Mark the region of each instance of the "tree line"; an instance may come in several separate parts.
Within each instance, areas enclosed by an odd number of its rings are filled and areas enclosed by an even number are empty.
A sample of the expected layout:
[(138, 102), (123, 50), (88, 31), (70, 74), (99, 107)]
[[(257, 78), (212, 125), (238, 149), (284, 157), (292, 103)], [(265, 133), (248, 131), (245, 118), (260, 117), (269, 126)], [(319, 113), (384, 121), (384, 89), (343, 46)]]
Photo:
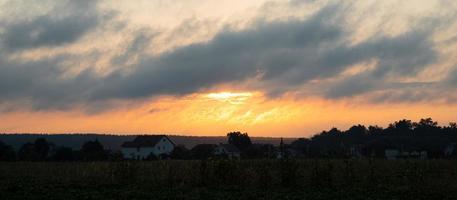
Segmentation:
[(420, 151), (427, 151), (428, 157), (435, 158), (440, 158), (448, 156), (455, 157), (455, 151), (450, 155), (445, 155), (445, 149), (457, 144), (457, 124), (453, 122), (446, 126), (439, 126), (438, 123), (430, 118), (426, 118), (415, 122), (405, 119), (393, 122), (385, 128), (374, 126), (355, 125), (344, 131), (334, 128), (320, 133), (309, 138), (300, 138), (289, 145), (303, 156), (308, 157), (322, 157), (343, 158), (351, 156), (355, 152), (362, 157), (385, 157), (385, 149), (391, 149), (407, 152)]
[(106, 150), (103, 146), (98, 140), (90, 141), (85, 142), (82, 146), (80, 150), (74, 150), (71, 148), (63, 146), (57, 146), (43, 138), (38, 138), (33, 142), (28, 142), (24, 144), (17, 151), (14, 151), (13, 147), (4, 143), (0, 141), (0, 160), (3, 161), (73, 161), (87, 161), (110, 160), (118, 160), (122, 159), (122, 154), (118, 151), (114, 151)]
[[(409, 152), (416, 151), (426, 151), (430, 158), (456, 157), (454, 150), (447, 156), (445, 150), (450, 146), (457, 145), (457, 123), (451, 123), (447, 126), (439, 126), (437, 122), (428, 117), (415, 122), (405, 119), (393, 122), (386, 128), (374, 126), (355, 125), (344, 131), (334, 128), (324, 131), (309, 138), (300, 138), (289, 144), (280, 144), (276, 146), (269, 144), (253, 144), (248, 134), (239, 132), (231, 132), (227, 134), (227, 143), (238, 148), (242, 159), (268, 159), (289, 157), (302, 158), (333, 158), (368, 157), (383, 158), (387, 149)], [(39, 138), (32, 142), (28, 142), (24, 144), (16, 151), (10, 146), (0, 141), (0, 161), (89, 161), (122, 160), (124, 155), (119, 151), (106, 150), (98, 140), (88, 141), (83, 144), (79, 150), (74, 150), (68, 147), (55, 145), (43, 138)], [(160, 158), (179, 159), (206, 159), (215, 158), (213, 152), (217, 144), (199, 144), (190, 149), (182, 145), (176, 146), (170, 155), (165, 155)], [(159, 159), (154, 154), (146, 159), (151, 160)]]

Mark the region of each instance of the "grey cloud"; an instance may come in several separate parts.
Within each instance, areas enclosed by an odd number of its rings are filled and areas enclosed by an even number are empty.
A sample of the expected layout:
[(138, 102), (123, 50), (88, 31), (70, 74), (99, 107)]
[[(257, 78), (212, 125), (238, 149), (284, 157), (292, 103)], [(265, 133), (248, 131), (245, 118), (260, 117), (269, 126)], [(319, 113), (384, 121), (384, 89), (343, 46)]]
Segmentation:
[(357, 79), (346, 81), (338, 87), (329, 89), (327, 97), (349, 96), (370, 91), (387, 76), (394, 76), (413, 75), (435, 61), (436, 55), (432, 44), (429, 40), (429, 33), (413, 30), (397, 37), (376, 37), (355, 45), (349, 45), (344, 42), (345, 34), (341, 27), (336, 24), (329, 22), (334, 9), (325, 8), (306, 21), (290, 20), (286, 22), (259, 22), (249, 29), (241, 31), (224, 30), (207, 43), (190, 45), (156, 57), (146, 58), (142, 60), (134, 73), (125, 76), (121, 74), (114, 74), (108, 78), (113, 84), (103, 88), (96, 94), (103, 94), (101, 98), (134, 98), (160, 94), (182, 95), (208, 88), (220, 83), (241, 83), (245, 80), (260, 76), (259, 82), (275, 86), (275, 88), (262, 87), (261, 89), (268, 93), (273, 89), (276, 94), (285, 92), (293, 86), (298, 87), (313, 79), (331, 77), (337, 75), (352, 65), (374, 59), (379, 60), (375, 70), (361, 80)]
[(434, 45), (431, 41), (431, 32), (422, 31), (414, 29), (410, 31), (394, 38), (385, 38), (376, 39), (372, 42), (360, 45), (356, 51), (361, 53), (364, 52), (378, 59), (379, 63), (374, 74), (379, 76), (392, 75), (414, 75), (428, 65), (434, 63), (437, 58), (437, 53), (434, 49)]
[[(137, 34), (122, 57), (112, 60), (116, 64), (123, 63), (132, 56), (141, 55), (136, 65), (127, 73), (122, 69), (101, 78), (89, 69), (73, 78), (60, 78), (62, 73), (59, 69), (60, 60), (66, 57), (21, 63), (1, 57), (0, 74), (0, 89), (7, 92), (0, 94), (0, 100), (7, 101), (24, 98), (30, 99), (34, 108), (38, 109), (65, 108), (74, 104), (83, 104), (90, 105), (96, 102), (118, 99), (137, 99), (163, 95), (183, 95), (208, 89), (220, 84), (242, 85), (248, 80), (254, 80), (255, 85), (247, 85), (268, 93), (278, 95), (305, 86), (312, 80), (330, 78), (338, 75), (352, 65), (374, 59), (379, 61), (373, 71), (346, 79), (322, 89), (326, 98), (337, 98), (360, 94), (381, 89), (389, 77), (413, 75), (428, 65), (436, 61), (436, 53), (430, 40), (430, 32), (413, 30), (399, 36), (393, 37), (378, 36), (354, 45), (347, 43), (348, 30), (343, 27), (342, 22), (334, 18), (339, 11), (338, 7), (331, 6), (325, 8), (306, 20), (294, 19), (272, 22), (259, 20), (250, 27), (244, 30), (223, 29), (212, 39), (206, 42), (179, 47), (162, 54), (149, 56), (141, 54), (145, 44), (149, 44), (150, 38), (142, 34)], [(34, 68), (26, 75), (20, 72)]]
[(370, 93), (372, 93), (365, 98), (369, 102), (375, 103), (398, 102), (410, 102), (431, 101), (435, 102), (443, 100), (443, 96), (435, 94), (442, 93), (444, 88), (438, 82), (391, 82), (375, 77), (370, 73), (364, 73), (344, 78), (344, 79), (332, 83), (325, 92), (325, 97), (330, 99), (345, 98), (351, 98), (355, 96)]
[(457, 96), (457, 91), (456, 93), (455, 89), (457, 86), (457, 65), (455, 65), (452, 70), (441, 84), (442, 88), (443, 88), (447, 91), (444, 93), (449, 94), (453, 94)]
[[(129, 98), (142, 97), (159, 94), (181, 95), (212, 87), (217, 84), (235, 82), (240, 83), (247, 79), (255, 77), (261, 70), (263, 74), (263, 81), (267, 81), (292, 68), (309, 67), (304, 65), (308, 55), (311, 59), (316, 53), (309, 55), (303, 54), (304, 51), (313, 52), (323, 43), (338, 39), (342, 33), (336, 26), (325, 24), (326, 14), (330, 12), (328, 8), (323, 10), (307, 21), (293, 20), (282, 22), (258, 22), (248, 29), (240, 31), (224, 30), (207, 43), (195, 44), (183, 47), (156, 57), (144, 58), (138, 66), (135, 72), (126, 76), (116, 73), (107, 78), (114, 83), (107, 87), (103, 87), (96, 93), (102, 98)], [(316, 67), (312, 74), (303, 76), (311, 78), (317, 73), (324, 75), (325, 71), (319, 72)], [(279, 59), (283, 55), (289, 59)]]
[(143, 56), (144, 52), (144, 51), (150, 43), (154, 36), (154, 34), (147, 30), (141, 30), (131, 34), (134, 35), (131, 41), (130, 42), (121, 54), (111, 59), (111, 64), (115, 66), (119, 66), (126, 67), (124, 66), (128, 64), (129, 59), (136, 58), (140, 57), (138, 56)]
[(331, 88), (330, 86), (327, 92), (326, 90), (326, 97), (329, 98), (340, 98), (345, 97), (352, 96), (370, 91), (370, 90), (374, 90), (380, 87), (382, 87), (382, 82), (378, 80), (375, 80), (371, 77), (365, 74), (361, 74), (363, 75), (359, 75), (348, 77), (341, 81), (337, 81)]
[(367, 97), (368, 101), (374, 103), (416, 103), (420, 102), (433, 103), (455, 103), (457, 96), (455, 93), (450, 92), (445, 88), (441, 87), (436, 82), (431, 84), (424, 84), (413, 86), (394, 88), (379, 91)]
[(451, 84), (457, 85), (457, 65), (455, 65), (453, 69), (455, 69), (451, 71), (447, 78), (447, 81)]
[(48, 46), (56, 46), (76, 41), (88, 31), (97, 26), (100, 19), (99, 13), (97, 11), (97, 1), (85, 0), (74, 1), (58, 1), (58, 3), (50, 12), (45, 15), (39, 16), (32, 19), (8, 22), (2, 25), (4, 29), (4, 31), (0, 33), (2, 48), (8, 51), (13, 51), (39, 47)]
[[(429, 40), (430, 33), (426, 32), (419, 32), (414, 30), (393, 38), (383, 37), (374, 39), (351, 47), (342, 47), (346, 49), (336, 49), (330, 53), (328, 57), (323, 59), (325, 66), (342, 65), (346, 66), (358, 63), (372, 59), (376, 59), (378, 63), (373, 71), (369, 71), (354, 76), (350, 76), (340, 81), (336, 82), (327, 90), (326, 97), (331, 98), (349, 97), (378, 90), (382, 90), (387, 85), (393, 85), (385, 79), (389, 78), (409, 76), (413, 76), (437, 60), (437, 54), (434, 50), (434, 44)], [(403, 88), (398, 84), (394, 86), (399, 90)]]
[(73, 103), (78, 103), (89, 95), (92, 86), (99, 81), (92, 70), (86, 70), (72, 78), (62, 78), (64, 71), (60, 66), (62, 62), (68, 60), (72, 56), (66, 55), (61, 55), (56, 57), (37, 61), (33, 61), (13, 60), (0, 56), (0, 103), (15, 101), (20, 101), (31, 102), (31, 107), (36, 110), (49, 109), (53, 108), (62, 109), (71, 107)]

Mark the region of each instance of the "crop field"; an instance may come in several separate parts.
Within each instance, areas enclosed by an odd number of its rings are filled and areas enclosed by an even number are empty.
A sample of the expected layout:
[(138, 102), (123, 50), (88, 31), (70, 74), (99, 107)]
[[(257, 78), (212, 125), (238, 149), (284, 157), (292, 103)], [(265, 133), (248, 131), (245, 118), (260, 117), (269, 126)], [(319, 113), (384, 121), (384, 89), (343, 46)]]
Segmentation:
[(457, 161), (449, 160), (399, 160), (395, 161), (379, 160), (241, 160), (237, 161), (221, 160), (199, 161), (184, 161), (166, 160), (168, 161), (80, 162), (65, 162), (61, 163), (45, 162), (8, 162), (0, 163), (0, 199), (118, 199), (457, 199)]

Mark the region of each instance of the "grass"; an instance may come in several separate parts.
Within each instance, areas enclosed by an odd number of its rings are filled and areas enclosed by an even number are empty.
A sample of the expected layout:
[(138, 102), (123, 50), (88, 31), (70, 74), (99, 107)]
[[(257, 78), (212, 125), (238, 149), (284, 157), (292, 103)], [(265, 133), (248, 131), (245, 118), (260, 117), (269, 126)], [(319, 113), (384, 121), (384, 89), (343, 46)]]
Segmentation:
[(251, 160), (229, 161), (225, 160), (209, 161), (171, 161), (131, 162), (74, 162), (62, 163), (40, 162), (22, 162), (0, 163), (0, 199), (163, 199), (457, 199), (457, 161), (451, 160), (400, 160), (396, 161), (378, 160), (290, 160), (286, 161), (268, 160)]

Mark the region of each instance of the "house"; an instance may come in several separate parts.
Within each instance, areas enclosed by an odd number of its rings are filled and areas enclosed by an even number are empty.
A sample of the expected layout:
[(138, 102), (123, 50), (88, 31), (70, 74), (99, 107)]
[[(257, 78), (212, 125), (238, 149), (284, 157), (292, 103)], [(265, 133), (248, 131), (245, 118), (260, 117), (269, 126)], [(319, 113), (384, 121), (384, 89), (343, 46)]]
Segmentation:
[(385, 152), (385, 157), (390, 160), (394, 160), (399, 158), (408, 159), (426, 159), (428, 158), (428, 154), (427, 151), (423, 150), (418, 150), (404, 151), (400, 151), (396, 149), (386, 149)]
[(231, 159), (235, 158), (239, 159), (240, 157), (240, 153), (241, 153), (239, 149), (235, 146), (231, 144), (219, 144), (215, 149), (214, 148), (213, 155), (220, 156), (226, 156)]
[(444, 155), (447, 157), (450, 157), (454, 155), (455, 154), (454, 150), (455, 152), (455, 148), (457, 145), (457, 143), (451, 143), (449, 144), (448, 144), (444, 151)]
[(151, 155), (158, 157), (162, 157), (165, 155), (170, 155), (174, 149), (175, 145), (166, 135), (141, 135), (143, 136), (138, 136), (132, 141), (128, 141), (123, 143), (121, 147), (122, 155), (123, 153), (124, 158), (129, 159), (144, 159)]
[(385, 152), (385, 157), (389, 160), (393, 160), (398, 159), (396, 158), (400, 156), (400, 151), (396, 149), (386, 149)]
[(418, 150), (410, 152), (409, 157), (406, 158), (422, 159), (426, 159), (428, 158), (428, 154), (427, 151), (423, 150), (421, 151), (416, 151)]
[(349, 148), (348, 156), (351, 158), (361, 158), (363, 157), (362, 148), (364, 148), (360, 145), (356, 145)]

